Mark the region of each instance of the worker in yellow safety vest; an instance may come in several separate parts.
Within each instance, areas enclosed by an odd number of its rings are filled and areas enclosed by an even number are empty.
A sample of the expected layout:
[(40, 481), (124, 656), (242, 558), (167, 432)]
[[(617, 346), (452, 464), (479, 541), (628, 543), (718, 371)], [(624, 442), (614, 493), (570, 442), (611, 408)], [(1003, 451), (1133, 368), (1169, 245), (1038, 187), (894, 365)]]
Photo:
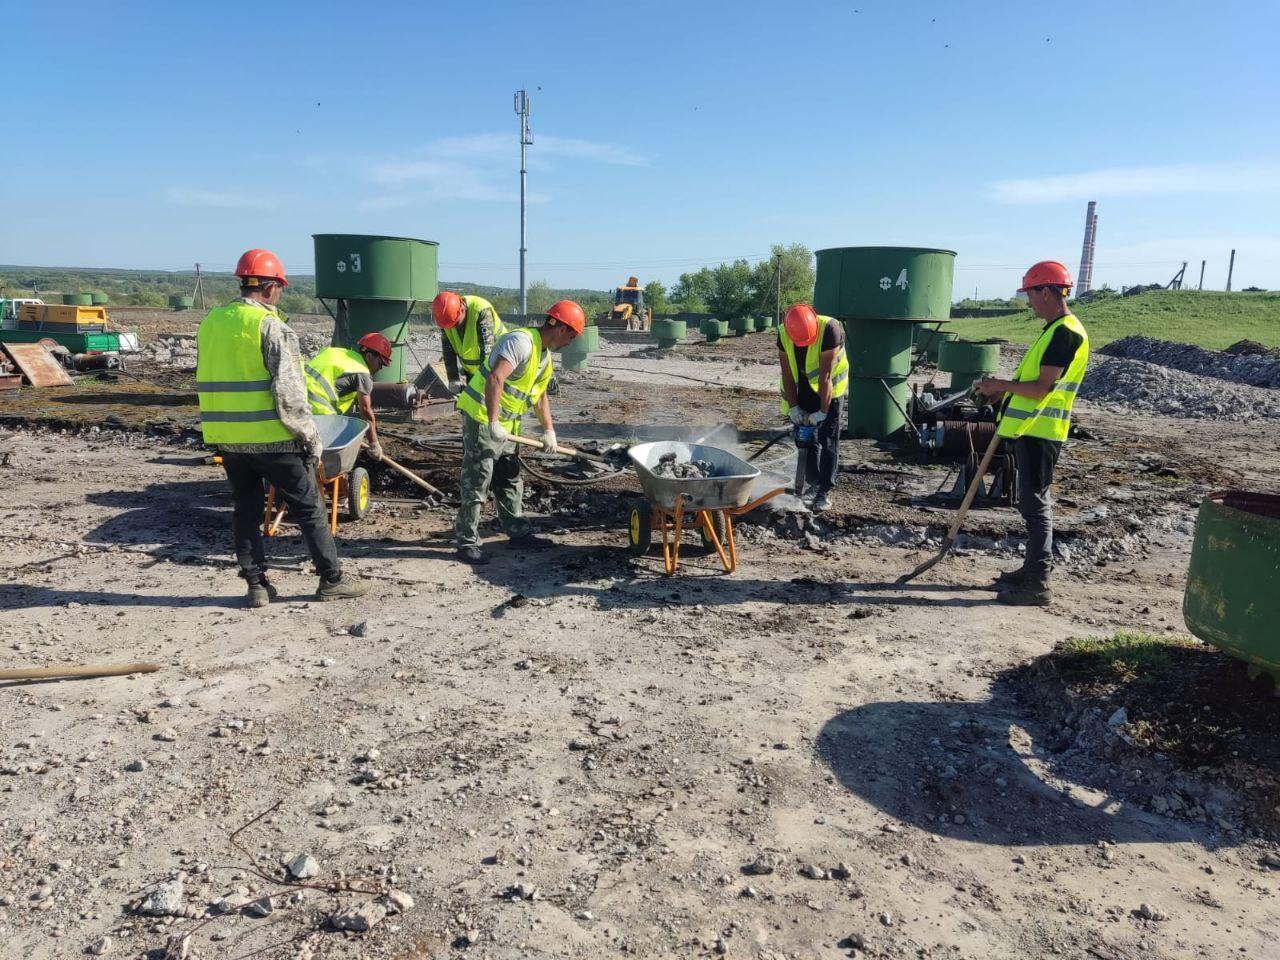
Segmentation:
[[(843, 326), (839, 321), (818, 314), (808, 304), (797, 304), (788, 311), (778, 335), (779, 362), (781, 370), (780, 390), (782, 410), (798, 428), (812, 427), (812, 438), (797, 453), (807, 460), (804, 473), (805, 483), (815, 483), (816, 489), (811, 508), (816, 512), (828, 509), (839, 469), (839, 447), (843, 418), (843, 401), (848, 392), (849, 367)], [(794, 492), (799, 498), (804, 492), (802, 487)]]
[(368, 453), (373, 460), (382, 460), (382, 450), (377, 433), (376, 417), (371, 400), (373, 376), (391, 362), (391, 343), (382, 333), (372, 332), (360, 338), (355, 351), (339, 347), (325, 348), (303, 366), (312, 414), (321, 415), (350, 415), (354, 407), (368, 424)]
[(196, 386), (204, 441), (219, 451), (234, 499), (232, 526), (237, 563), (248, 585), (247, 606), (254, 608), (266, 606), (278, 593), (268, 578), (262, 531), (264, 482), (270, 483), (282, 497), (301, 532), (319, 574), (318, 600), (350, 599), (364, 595), (369, 585), (342, 570), (316, 481), (316, 465), (324, 449), (307, 400), (298, 339), (276, 307), (288, 280), (279, 259), (269, 251), (253, 248), (240, 257), (235, 273), (240, 279), (240, 298), (211, 311), (201, 322), (197, 336)]
[(481, 551), (478, 528), (481, 509), (492, 488), (500, 523), (513, 544), (522, 549), (541, 549), (552, 545), (552, 541), (535, 536), (522, 508), (523, 489), (517, 446), (509, 437), (521, 435), (524, 415), (533, 409), (542, 425), (542, 445), (547, 452), (556, 453), (557, 442), (547, 390), (553, 375), (552, 352), (560, 350), (585, 330), (585, 311), (574, 301), (564, 300), (551, 305), (541, 328), (534, 329), (517, 328), (502, 336), (455, 401), (463, 417), (463, 457), (460, 475), (460, 504), (454, 526), (459, 559), (472, 564), (488, 563), (488, 557)]
[(432, 317), (440, 329), (442, 337), (442, 357), (451, 390), (457, 395), (487, 358), (497, 340), (508, 332), (497, 311), (489, 301), (479, 296), (458, 294), (452, 291), (441, 291), (433, 300), (431, 306)]
[(1000, 603), (1045, 606), (1053, 599), (1048, 580), (1053, 566), (1053, 533), (1051, 485), (1061, 449), (1069, 434), (1073, 404), (1084, 377), (1089, 357), (1089, 336), (1079, 319), (1071, 313), (1067, 299), (1074, 282), (1067, 267), (1058, 261), (1040, 261), (1026, 271), (1019, 292), (1026, 293), (1031, 310), (1046, 323), (1022, 359), (1012, 380), (992, 378), (975, 381), (974, 388), (981, 396), (993, 401), (1004, 396), (997, 434), (1013, 444), (1017, 467), (1018, 505), (1029, 531), (1024, 564), (1018, 569), (1001, 574), (995, 582)]

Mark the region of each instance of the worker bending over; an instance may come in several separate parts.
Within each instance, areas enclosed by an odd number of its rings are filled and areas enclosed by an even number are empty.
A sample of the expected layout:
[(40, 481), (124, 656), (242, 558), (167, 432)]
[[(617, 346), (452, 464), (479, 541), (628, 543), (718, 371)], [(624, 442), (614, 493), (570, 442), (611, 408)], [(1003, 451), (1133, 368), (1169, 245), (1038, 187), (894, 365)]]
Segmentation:
[(316, 481), (316, 465), (324, 449), (308, 404), (297, 337), (275, 307), (287, 282), (284, 269), (273, 253), (256, 248), (242, 255), (234, 272), (240, 279), (241, 297), (211, 311), (198, 326), (196, 384), (204, 442), (219, 450), (234, 497), (232, 528), (239, 573), (248, 583), (247, 606), (265, 607), (277, 594), (268, 579), (261, 526), (264, 514), (264, 481), (275, 487), (298, 525), (321, 579), (315, 597), (322, 601), (362, 596), (369, 587), (355, 577), (343, 574)]
[(818, 314), (808, 304), (797, 304), (788, 311), (777, 337), (781, 378), (782, 411), (797, 426), (808, 424), (815, 427), (812, 445), (798, 455), (807, 456), (806, 483), (817, 484), (812, 509), (820, 512), (830, 507), (829, 495), (836, 482), (839, 466), (839, 446), (843, 417), (843, 399), (848, 393), (849, 366), (842, 323)]
[(481, 366), (492, 350), (497, 339), (509, 332), (492, 304), (482, 297), (458, 294), (451, 291), (442, 291), (432, 300), (431, 313), (442, 333), (442, 355), (451, 391), (457, 394)]
[(1066, 266), (1056, 261), (1040, 261), (1026, 271), (1019, 292), (1026, 292), (1032, 312), (1046, 324), (1021, 361), (1012, 380), (990, 378), (974, 382), (975, 391), (989, 400), (1005, 395), (997, 433), (1013, 443), (1018, 475), (1018, 508), (1026, 523), (1028, 535), (1024, 564), (1018, 569), (1001, 574), (996, 581), (1000, 603), (1046, 606), (1052, 597), (1048, 581), (1052, 567), (1053, 534), (1051, 484), (1063, 442), (1068, 438), (1072, 407), (1087, 367), (1089, 352), (1088, 335), (1083, 325), (1069, 310), (1066, 299), (1074, 282)]
[(373, 376), (391, 362), (391, 344), (383, 334), (374, 332), (364, 335), (357, 343), (357, 350), (335, 347), (325, 348), (303, 366), (312, 414), (349, 416), (354, 406), (368, 425), (369, 455), (375, 460), (382, 460), (382, 450), (377, 434), (376, 419), (371, 400)]
[(542, 427), (542, 443), (547, 452), (556, 452), (557, 441), (546, 389), (553, 375), (552, 352), (563, 348), (585, 329), (585, 314), (575, 301), (565, 300), (552, 304), (540, 329), (514, 329), (501, 337), (455, 401), (463, 415), (463, 456), (460, 478), (460, 504), (454, 528), (459, 559), (476, 565), (489, 562), (481, 550), (478, 530), (481, 508), (492, 488), (501, 526), (515, 546), (533, 549), (549, 547), (552, 542), (534, 535), (522, 507), (523, 488), (517, 444), (509, 437), (521, 435), (523, 416), (533, 408)]

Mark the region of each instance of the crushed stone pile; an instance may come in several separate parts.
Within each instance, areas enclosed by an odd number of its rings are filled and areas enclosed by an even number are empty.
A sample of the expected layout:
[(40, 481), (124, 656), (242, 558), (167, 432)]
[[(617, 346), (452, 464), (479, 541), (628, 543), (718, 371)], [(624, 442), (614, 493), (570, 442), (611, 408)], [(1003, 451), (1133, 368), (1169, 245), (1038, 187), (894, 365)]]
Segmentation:
[(196, 341), (194, 337), (172, 336), (165, 336), (141, 345), (138, 358), (183, 369), (194, 370), (196, 365)]
[(714, 476), (714, 469), (709, 462), (702, 460), (678, 461), (676, 453), (668, 453), (661, 456), (653, 471), (656, 476), (677, 479), (704, 479)]
[(1156, 413), (1172, 417), (1242, 422), (1251, 420), (1280, 418), (1280, 391), (1235, 383), (1189, 373), (1156, 363), (1112, 357), (1095, 357), (1082, 383), (1080, 396), (1090, 401), (1120, 405), (1130, 411)]
[(1280, 351), (1268, 351), (1256, 352), (1247, 341), (1241, 341), (1227, 351), (1212, 351), (1197, 346), (1135, 335), (1116, 340), (1102, 348), (1100, 352), (1109, 356), (1148, 362), (1202, 376), (1212, 377), (1250, 386), (1280, 389)]

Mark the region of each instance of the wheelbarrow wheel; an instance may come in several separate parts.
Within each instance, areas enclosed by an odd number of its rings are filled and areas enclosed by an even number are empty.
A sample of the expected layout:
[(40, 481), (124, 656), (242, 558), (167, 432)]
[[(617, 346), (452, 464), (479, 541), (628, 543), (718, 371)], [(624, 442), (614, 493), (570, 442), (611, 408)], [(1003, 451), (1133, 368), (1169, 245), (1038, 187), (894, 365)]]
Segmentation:
[(359, 520), (367, 513), (370, 501), (370, 491), (371, 487), (369, 473), (362, 467), (355, 467), (347, 476), (347, 502), (345, 518), (352, 521)]
[(630, 553), (637, 556), (642, 556), (648, 553), (652, 540), (652, 508), (648, 502), (641, 499), (631, 501), (628, 510), (628, 536)]
[[(719, 510), (707, 510), (706, 515), (710, 521), (713, 530), (722, 547), (727, 549), (726, 539), (727, 535), (725, 515)], [(698, 530), (702, 545), (706, 552), (715, 553), (715, 547), (705, 528), (699, 523)]]

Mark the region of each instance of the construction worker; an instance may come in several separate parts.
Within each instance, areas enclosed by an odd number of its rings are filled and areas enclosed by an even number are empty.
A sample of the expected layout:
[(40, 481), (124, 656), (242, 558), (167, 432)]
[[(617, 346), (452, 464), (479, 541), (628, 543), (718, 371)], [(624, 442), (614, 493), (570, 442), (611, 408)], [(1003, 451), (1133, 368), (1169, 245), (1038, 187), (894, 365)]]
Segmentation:
[(1018, 507), (1027, 525), (1028, 537), (1024, 562), (1019, 569), (1001, 574), (996, 581), (1000, 603), (1046, 606), (1052, 598), (1049, 586), (1053, 539), (1051, 483), (1062, 445), (1069, 433), (1072, 407), (1087, 367), (1089, 352), (1088, 334), (1078, 318), (1071, 313), (1066, 300), (1074, 282), (1066, 266), (1056, 261), (1040, 261), (1026, 271), (1019, 292), (1026, 292), (1030, 308), (1046, 324), (1019, 364), (1013, 380), (990, 378), (975, 382), (974, 388), (980, 395), (992, 401), (1004, 394), (998, 433), (1013, 444), (1018, 474)]
[(849, 366), (842, 323), (829, 317), (818, 315), (809, 304), (797, 304), (788, 311), (778, 335), (782, 411), (797, 426), (808, 424), (815, 428), (812, 444), (800, 455), (807, 456), (806, 481), (817, 485), (811, 509), (821, 511), (830, 508), (830, 493), (836, 482), (839, 466), (839, 446), (843, 415), (843, 399), (848, 393)]
[(432, 300), (431, 313), (442, 333), (442, 355), (450, 388), (457, 395), (492, 351), (496, 340), (509, 332), (490, 301), (478, 296), (460, 295), (451, 291), (442, 291)]
[(476, 565), (489, 562), (481, 550), (478, 528), (481, 509), (492, 487), (501, 526), (514, 545), (528, 549), (551, 547), (551, 541), (534, 535), (522, 509), (523, 490), (517, 444), (509, 438), (521, 434), (523, 417), (532, 407), (542, 427), (542, 444), (548, 452), (555, 453), (557, 441), (546, 389), (553, 376), (552, 352), (560, 350), (584, 330), (586, 321), (583, 310), (575, 301), (561, 300), (551, 306), (540, 329), (515, 329), (502, 336), (456, 399), (457, 408), (463, 413), (463, 457), (460, 476), (460, 505), (454, 527), (459, 559)]
[(368, 454), (375, 460), (382, 460), (382, 450), (377, 434), (376, 419), (371, 400), (373, 375), (391, 363), (391, 344), (382, 333), (372, 332), (357, 341), (357, 350), (334, 347), (325, 348), (303, 366), (312, 414), (331, 415), (347, 415), (358, 404), (358, 415), (368, 423)]
[(324, 449), (309, 407), (297, 337), (276, 308), (288, 280), (279, 259), (267, 250), (252, 249), (242, 255), (234, 272), (240, 279), (241, 297), (211, 311), (198, 326), (196, 383), (204, 441), (219, 450), (233, 494), (233, 539), (241, 575), (248, 583), (247, 606), (262, 607), (276, 597), (276, 589), (268, 580), (261, 527), (264, 507), (264, 481), (271, 484), (287, 504), (321, 576), (315, 599), (328, 600), (361, 597), (369, 586), (342, 570), (316, 482), (315, 467)]

